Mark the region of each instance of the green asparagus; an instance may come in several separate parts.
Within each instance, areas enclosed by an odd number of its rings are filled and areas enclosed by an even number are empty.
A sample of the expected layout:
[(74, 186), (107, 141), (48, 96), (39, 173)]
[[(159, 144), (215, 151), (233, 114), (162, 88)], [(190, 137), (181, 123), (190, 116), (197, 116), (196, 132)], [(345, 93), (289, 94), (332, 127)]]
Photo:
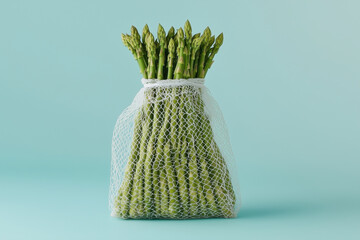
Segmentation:
[[(226, 163), (215, 140), (209, 119), (205, 113), (201, 90), (192, 86), (179, 86), (175, 87), (161, 87), (146, 89), (144, 103), (135, 118), (132, 143), (130, 147), (129, 157), (118, 193), (114, 201), (115, 215), (124, 218), (186, 218), (209, 217), (233, 217), (236, 198)], [(208, 26), (203, 32), (192, 35), (192, 28), (190, 23), (187, 19), (183, 28), (179, 28), (175, 34), (175, 28), (171, 27), (166, 34), (165, 29), (159, 24), (156, 39), (150, 31), (147, 23), (143, 28), (141, 37), (135, 27), (131, 26), (131, 34), (121, 34), (122, 42), (131, 52), (138, 64), (143, 78), (161, 80), (197, 78), (205, 78), (223, 42), (223, 37), (222, 33), (215, 39)]]

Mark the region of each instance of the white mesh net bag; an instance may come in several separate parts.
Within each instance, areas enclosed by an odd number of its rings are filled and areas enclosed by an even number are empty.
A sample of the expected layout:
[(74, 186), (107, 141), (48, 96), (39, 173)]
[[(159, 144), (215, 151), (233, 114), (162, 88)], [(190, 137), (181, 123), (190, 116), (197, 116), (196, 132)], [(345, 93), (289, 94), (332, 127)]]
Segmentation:
[(112, 216), (124, 218), (154, 219), (158, 218), (175, 219), (222, 217), (228, 218), (235, 217), (240, 207), (240, 195), (235, 163), (226, 126), (220, 109), (204, 84), (204, 79), (156, 80), (142, 79), (144, 86), (138, 93), (130, 106), (123, 111), (117, 120), (113, 134), (112, 145), (111, 177), (109, 203)]

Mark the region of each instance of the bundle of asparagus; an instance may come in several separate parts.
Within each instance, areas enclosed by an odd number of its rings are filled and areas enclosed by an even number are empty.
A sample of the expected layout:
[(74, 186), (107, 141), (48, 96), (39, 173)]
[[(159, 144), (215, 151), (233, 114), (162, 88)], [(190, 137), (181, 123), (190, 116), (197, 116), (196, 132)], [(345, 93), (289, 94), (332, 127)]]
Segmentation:
[(133, 25), (131, 28), (131, 35), (126, 34), (122, 34), (122, 40), (124, 44), (133, 54), (139, 65), (141, 73), (145, 79), (177, 79), (200, 78), (205, 78), (207, 72), (211, 66), (215, 55), (218, 51), (223, 42), (223, 34), (221, 33), (215, 40), (215, 36), (211, 36), (211, 31), (209, 27), (205, 29), (202, 35), (199, 33), (192, 35), (192, 29), (189, 21), (185, 22), (184, 29), (179, 28), (176, 33), (174, 27), (170, 28), (166, 35), (164, 28), (159, 23), (156, 40), (153, 35), (149, 30), (148, 25), (145, 25), (141, 37), (138, 31)]
[[(122, 175), (117, 192), (115, 197), (111, 197), (112, 215), (124, 218), (174, 218), (235, 217), (235, 210), (236, 198), (227, 164), (218, 144), (214, 141), (214, 135), (209, 118), (204, 109), (205, 103), (203, 99), (206, 90), (202, 84), (208, 70), (211, 66), (215, 55), (224, 41), (221, 33), (215, 40), (215, 36), (211, 36), (211, 30), (207, 26), (202, 35), (199, 33), (192, 35), (191, 24), (187, 20), (183, 29), (179, 28), (175, 34), (175, 30), (172, 26), (166, 35), (164, 28), (159, 24), (156, 40), (146, 24), (141, 37), (135, 27), (131, 27), (131, 35), (122, 35), (123, 44), (129, 48), (138, 63), (142, 75), (146, 83), (158, 83), (152, 87), (146, 88), (144, 92), (144, 102), (134, 113), (134, 126), (131, 146), (124, 160), (124, 154), (119, 150), (124, 132), (121, 127), (126, 111), (120, 117), (114, 132), (113, 143), (113, 175)], [(171, 85), (177, 81), (177, 85)]]

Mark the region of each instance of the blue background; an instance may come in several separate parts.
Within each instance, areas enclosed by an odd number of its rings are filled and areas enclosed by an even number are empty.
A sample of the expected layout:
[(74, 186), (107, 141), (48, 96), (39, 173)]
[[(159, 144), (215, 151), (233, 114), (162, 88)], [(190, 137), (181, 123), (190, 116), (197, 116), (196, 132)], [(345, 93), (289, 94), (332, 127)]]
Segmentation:
[[(0, 6), (0, 239), (208, 239), (358, 239), (360, 232), (360, 194), (359, 189), (360, 149), (360, 32), (359, 1), (344, 0), (340, 1), (186, 1), (94, 1), (2, 0)], [(152, 31), (156, 31), (158, 22), (166, 28), (182, 26), (187, 18), (191, 21), (194, 32), (202, 31), (208, 24), (216, 35), (224, 31), (225, 41), (207, 77), (206, 83), (219, 103), (227, 122), (234, 151), (239, 167), (238, 171), (244, 206), (236, 219), (222, 219), (171, 221), (126, 221), (110, 217), (107, 204), (110, 164), (110, 149), (113, 126), (119, 114), (130, 103), (141, 86), (138, 66), (121, 42), (121, 32), (128, 32), (132, 24), (141, 29), (146, 22)]]

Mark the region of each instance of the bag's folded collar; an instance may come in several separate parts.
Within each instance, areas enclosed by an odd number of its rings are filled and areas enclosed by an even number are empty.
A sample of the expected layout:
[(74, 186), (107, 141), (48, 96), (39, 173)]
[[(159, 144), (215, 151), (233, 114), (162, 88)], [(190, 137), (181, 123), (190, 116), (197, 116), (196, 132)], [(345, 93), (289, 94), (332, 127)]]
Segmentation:
[(166, 87), (188, 86), (201, 87), (199, 88), (204, 87), (204, 85), (205, 79), (201, 78), (178, 79), (168, 79), (164, 80), (152, 79), (144, 79), (144, 78), (140, 81), (142, 81), (144, 88)]

